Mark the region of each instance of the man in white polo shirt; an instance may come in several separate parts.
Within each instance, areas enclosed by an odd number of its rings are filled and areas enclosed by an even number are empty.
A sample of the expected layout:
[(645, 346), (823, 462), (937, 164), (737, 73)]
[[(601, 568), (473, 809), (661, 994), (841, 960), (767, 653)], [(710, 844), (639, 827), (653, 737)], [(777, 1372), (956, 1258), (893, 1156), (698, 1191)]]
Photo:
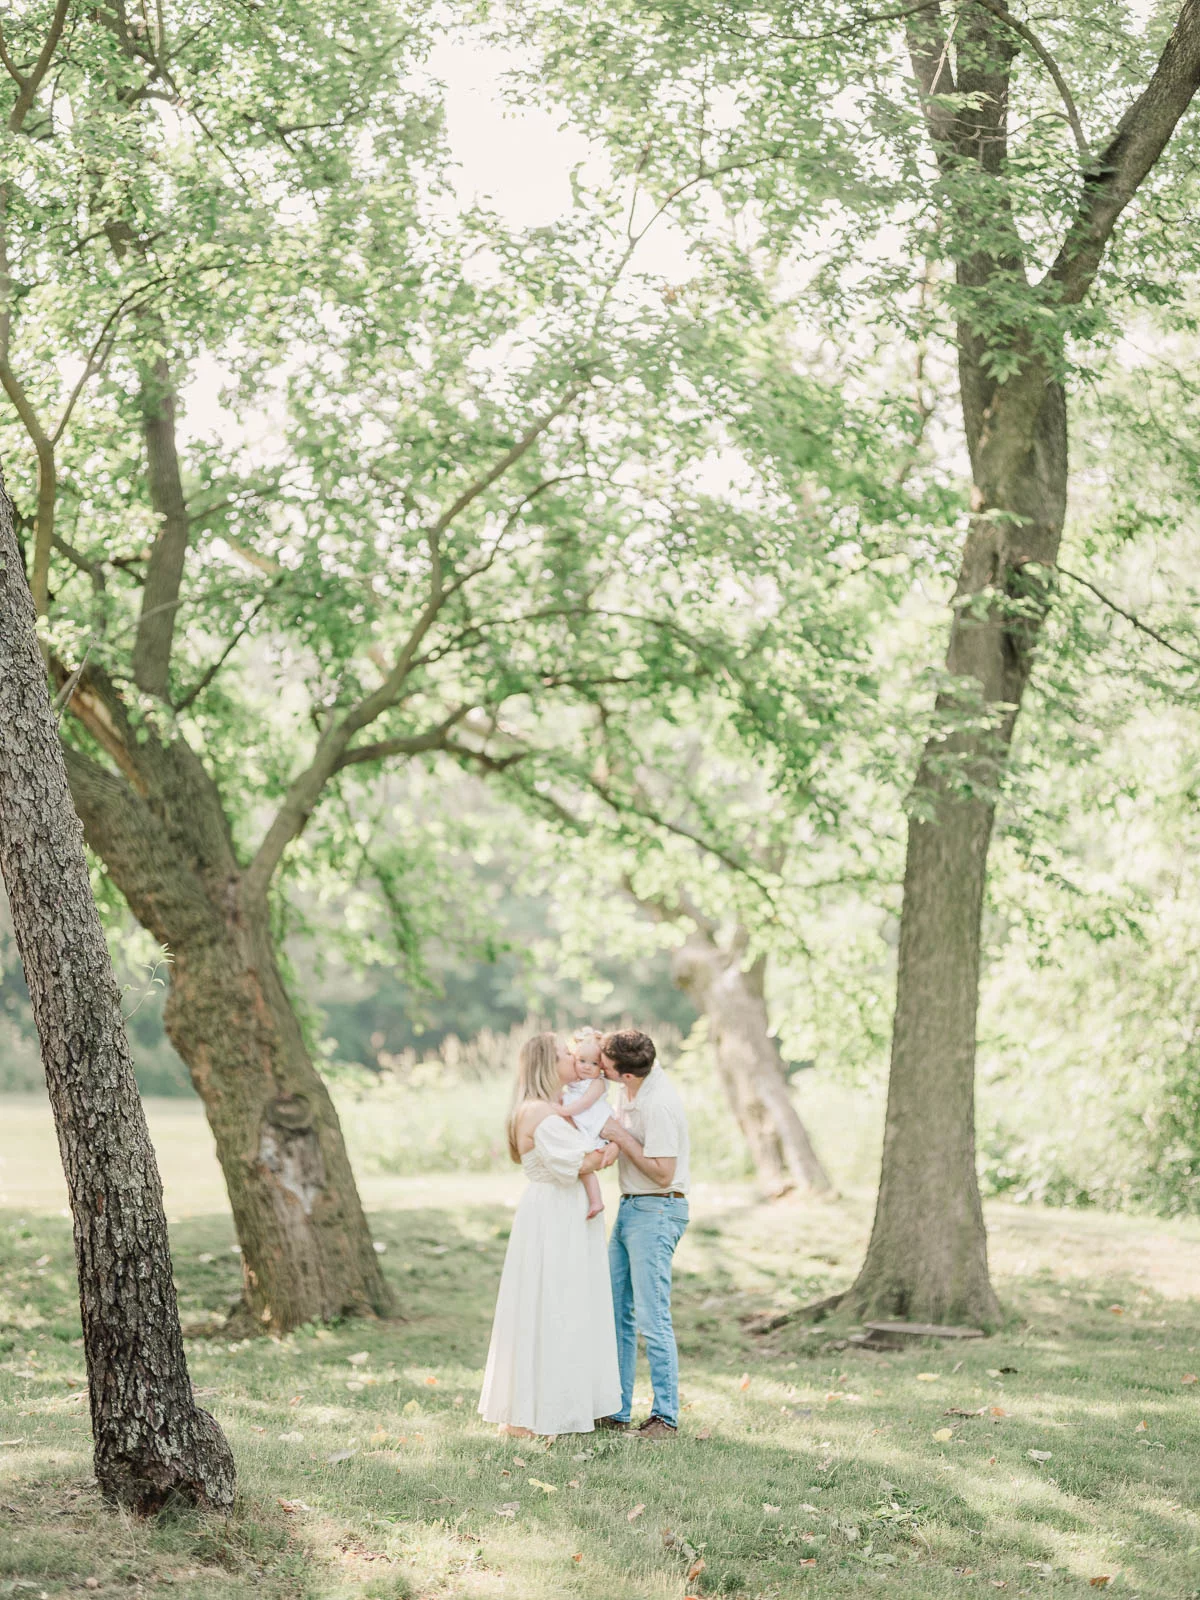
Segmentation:
[(672, 1256), (688, 1224), (689, 1144), (686, 1116), (681, 1099), (656, 1059), (654, 1041), (637, 1030), (624, 1030), (606, 1036), (599, 1060), (605, 1075), (623, 1089), (615, 1114), (601, 1134), (619, 1146), (620, 1209), (608, 1245), (622, 1389), (621, 1410), (610, 1418), (597, 1419), (599, 1425), (622, 1430), (630, 1424), (639, 1331), (646, 1347), (653, 1393), (651, 1414), (636, 1431), (646, 1439), (674, 1439), (679, 1414), (678, 1355), (670, 1308)]

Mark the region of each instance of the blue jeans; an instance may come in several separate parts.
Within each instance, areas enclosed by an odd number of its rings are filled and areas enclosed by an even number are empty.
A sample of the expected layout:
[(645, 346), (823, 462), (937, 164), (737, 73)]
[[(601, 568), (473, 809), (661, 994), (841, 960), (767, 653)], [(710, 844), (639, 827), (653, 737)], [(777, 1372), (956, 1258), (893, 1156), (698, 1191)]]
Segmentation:
[(678, 1357), (670, 1310), (673, 1253), (690, 1219), (687, 1199), (633, 1195), (621, 1197), (617, 1220), (609, 1239), (609, 1257), (622, 1392), (618, 1421), (628, 1422), (631, 1418), (638, 1336), (641, 1332), (648, 1358), (653, 1394), (652, 1412), (674, 1426), (679, 1422)]

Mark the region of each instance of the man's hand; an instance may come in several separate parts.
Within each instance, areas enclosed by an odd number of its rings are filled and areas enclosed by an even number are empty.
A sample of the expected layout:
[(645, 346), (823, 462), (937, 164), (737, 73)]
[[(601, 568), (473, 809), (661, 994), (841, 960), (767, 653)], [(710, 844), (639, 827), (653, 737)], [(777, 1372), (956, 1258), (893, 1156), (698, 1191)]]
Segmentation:
[(633, 1134), (614, 1118), (610, 1118), (601, 1129), (601, 1137), (608, 1140), (654, 1183), (663, 1188), (669, 1187), (674, 1181), (677, 1164), (677, 1157), (646, 1157), (642, 1143)]
[(601, 1153), (601, 1160), (598, 1166), (601, 1170), (610, 1166), (617, 1160), (620, 1152), (615, 1142), (606, 1142)]

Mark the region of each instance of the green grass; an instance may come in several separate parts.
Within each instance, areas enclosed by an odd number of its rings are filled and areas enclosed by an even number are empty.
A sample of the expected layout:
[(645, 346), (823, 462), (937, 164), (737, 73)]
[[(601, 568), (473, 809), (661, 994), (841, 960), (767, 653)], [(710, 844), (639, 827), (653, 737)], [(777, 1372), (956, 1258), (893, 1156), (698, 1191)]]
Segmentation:
[[(499, 1440), (474, 1414), (509, 1214), (489, 1178), (462, 1181), (459, 1204), (422, 1205), (419, 1183), (373, 1220), (405, 1319), (299, 1332), (280, 1342), (188, 1341), (194, 1381), (232, 1440), (240, 1468), (241, 1503), (229, 1524), (187, 1515), (143, 1525), (102, 1507), (90, 1483), (90, 1449), (68, 1224), (58, 1216), (0, 1214), (0, 1592), (31, 1600), (73, 1592), (152, 1596), (501, 1600), (681, 1600), (685, 1594), (758, 1597), (883, 1595), (908, 1600), (971, 1595), (1085, 1595), (1093, 1578), (1111, 1577), (1106, 1593), (1178, 1599), (1200, 1595), (1200, 1385), (1182, 1381), (1200, 1368), (1195, 1226), (992, 1207), (994, 1254), (1011, 1323), (1003, 1334), (977, 1344), (879, 1356), (839, 1346), (844, 1329), (787, 1327), (764, 1341), (745, 1330), (743, 1317), (843, 1283), (861, 1248), (870, 1210), (863, 1196), (830, 1207), (796, 1202), (762, 1207), (734, 1188), (702, 1195), (679, 1257), (677, 1301), (685, 1408), (680, 1440), (662, 1447), (610, 1436), (531, 1444)], [(182, 1219), (172, 1231), (185, 1321), (220, 1311), (234, 1298), (240, 1276), (227, 1217)]]

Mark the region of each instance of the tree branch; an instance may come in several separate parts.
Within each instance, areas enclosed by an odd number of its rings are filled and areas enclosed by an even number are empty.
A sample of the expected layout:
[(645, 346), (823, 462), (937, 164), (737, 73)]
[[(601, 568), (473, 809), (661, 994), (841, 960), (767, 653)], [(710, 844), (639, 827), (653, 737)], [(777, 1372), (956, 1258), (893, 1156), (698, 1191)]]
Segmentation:
[(80, 571), (89, 576), (95, 589), (98, 591), (106, 589), (106, 580), (103, 569), (103, 562), (93, 560), (85, 556), (73, 546), (56, 534), (53, 539), (53, 547)]
[(973, 0), (977, 4), (991, 12), (1026, 43), (1046, 68), (1059, 92), (1085, 171), (1091, 167), (1093, 159), (1085, 132), (1071, 91), (1054, 57), (1027, 25), (1013, 16), (999, 0)]
[(138, 688), (161, 699), (167, 696), (170, 666), (189, 531), (176, 438), (174, 390), (165, 358), (157, 358), (152, 371), (142, 372), (139, 393), (147, 455), (149, 496), (160, 529), (151, 550), (131, 665)]
[(441, 749), (448, 749), (447, 734), (469, 714), (474, 706), (467, 704), (461, 706), (439, 723), (420, 734), (399, 736), (346, 749), (336, 761), (334, 771), (340, 771), (349, 766), (383, 759), (395, 755), (413, 755)]
[(25, 80), (8, 51), (2, 28), (0, 28), (0, 62), (13, 80), (17, 85), (19, 90), (23, 87)]
[(63, 31), (72, 0), (57, 0), (47, 37), (39, 56), (28, 78), (22, 81), (6, 57), (5, 65), (20, 85), (19, 92), (9, 118), (8, 128), (10, 133), (16, 133), (20, 131), (53, 58)]
[(1090, 580), (1057, 564), (1053, 570), (1090, 591), (1108, 608), (1164, 647), (1193, 666), (1200, 667), (1200, 658), (1183, 650), (1137, 615), (1121, 606)]
[(558, 417), (564, 414), (589, 385), (586, 380), (570, 386), (557, 405), (527, 429), (525, 433), (491, 467), (464, 490), (434, 524), (432, 532), (438, 536), (447, 529), (467, 507), (522, 458)]
[(177, 714), (187, 709), (199, 697), (215, 678), (238, 645), (246, 635), (251, 625), (265, 606), (269, 595), (269, 590), (259, 600), (216, 660), (205, 671), (195, 685), (179, 700), (173, 704), (173, 709)]
[(1200, 86), (1200, 0), (1183, 0), (1177, 19), (1149, 83), (1122, 118), (1112, 138), (1086, 176), (1078, 210), (1058, 256), (1047, 274), (1047, 281), (1058, 288), (1063, 304), (1078, 304), (1091, 288), (1108, 240), (1119, 217), (1161, 155)]

